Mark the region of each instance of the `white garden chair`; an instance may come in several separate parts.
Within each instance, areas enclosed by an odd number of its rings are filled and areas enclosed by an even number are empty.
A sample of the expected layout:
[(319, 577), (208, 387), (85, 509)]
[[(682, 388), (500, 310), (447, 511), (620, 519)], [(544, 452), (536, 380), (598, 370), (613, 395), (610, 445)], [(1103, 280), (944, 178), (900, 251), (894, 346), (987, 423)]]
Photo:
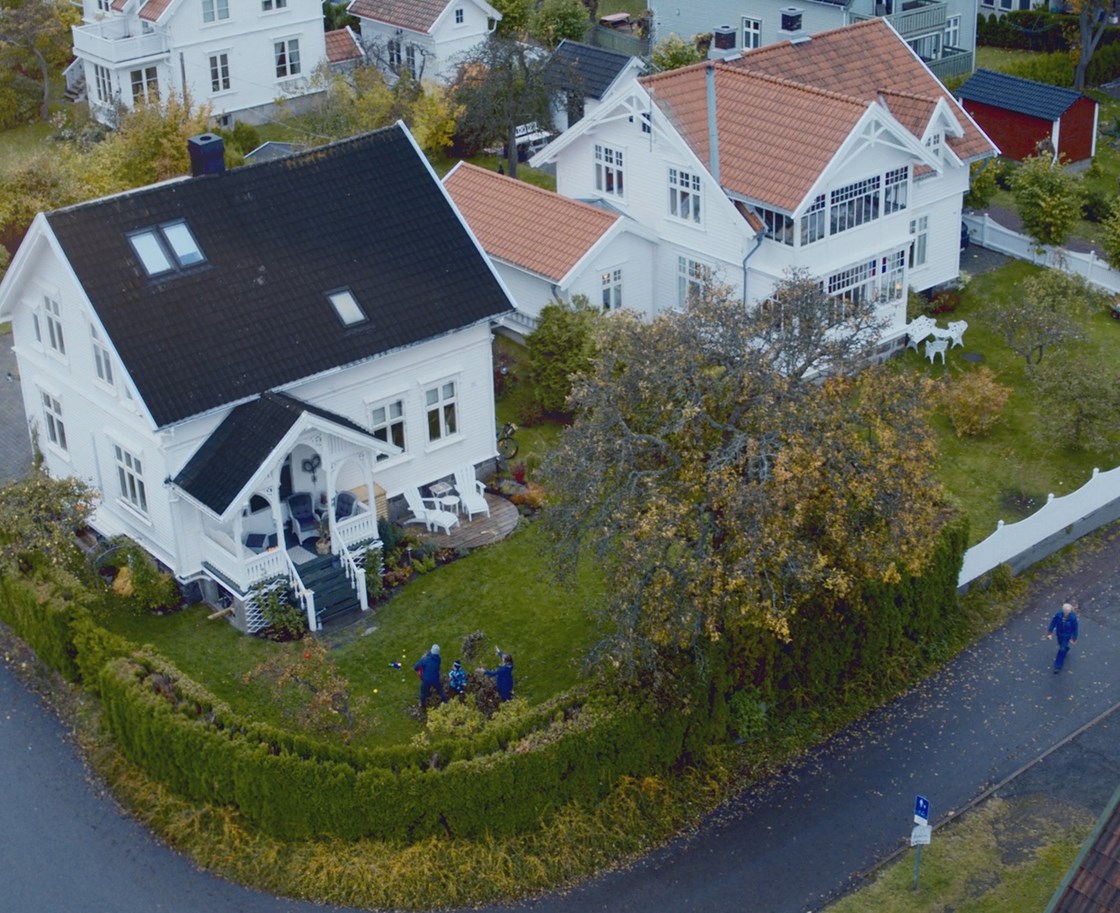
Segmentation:
[(920, 315), (905, 327), (908, 338), (906, 348), (911, 348), (917, 351), (918, 345), (933, 333), (936, 327), (936, 321), (928, 316)]
[(485, 486), (476, 477), (474, 467), (468, 465), (457, 469), (454, 474), (455, 484), (455, 489), (460, 499), (460, 506), (468, 513), (468, 520), (473, 519), (473, 514), (478, 513), (490, 517), (490, 509), (485, 497)]
[(451, 528), (459, 523), (457, 514), (441, 509), (436, 498), (425, 499), (421, 496), (418, 487), (405, 488), (403, 493), (408, 507), (414, 516), (404, 522), (409, 523), (424, 523), (428, 531), (432, 531), (435, 526), (443, 529), (445, 533), (450, 534)]
[(949, 338), (940, 338), (925, 341), (925, 355), (932, 365), (939, 354), (944, 366), (946, 357), (946, 351), (949, 345)]
[(961, 320), (956, 321), (950, 321), (947, 325), (947, 327), (951, 344), (950, 348), (958, 346), (963, 347), (963, 336), (968, 327), (967, 321)]

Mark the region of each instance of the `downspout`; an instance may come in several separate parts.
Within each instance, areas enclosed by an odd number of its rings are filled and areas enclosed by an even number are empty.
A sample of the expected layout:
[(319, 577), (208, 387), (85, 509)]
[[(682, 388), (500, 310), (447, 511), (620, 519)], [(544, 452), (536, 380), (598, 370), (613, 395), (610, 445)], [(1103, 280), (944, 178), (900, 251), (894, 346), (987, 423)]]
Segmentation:
[(747, 253), (742, 262), (743, 276), (743, 303), (745, 309), (748, 304), (748, 260), (756, 253), (764, 239), (765, 227), (762, 227), (757, 233), (755, 237), (755, 244)]
[(707, 106), (709, 149), (710, 155), (709, 170), (717, 185), (720, 185), (720, 170), (717, 123), (716, 116), (715, 69), (713, 63), (709, 62), (706, 69), (707, 81)]

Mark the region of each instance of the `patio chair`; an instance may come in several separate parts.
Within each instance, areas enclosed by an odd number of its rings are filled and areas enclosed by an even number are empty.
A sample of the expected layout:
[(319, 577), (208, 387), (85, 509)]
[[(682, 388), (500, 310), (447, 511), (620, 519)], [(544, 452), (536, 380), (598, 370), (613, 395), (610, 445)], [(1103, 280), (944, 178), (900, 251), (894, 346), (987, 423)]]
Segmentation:
[(967, 321), (961, 320), (956, 321), (950, 321), (947, 325), (949, 336), (951, 343), (950, 348), (958, 346), (963, 347), (963, 336), (968, 327)]
[(941, 338), (937, 339), (932, 339), (925, 342), (925, 354), (928, 360), (934, 365), (937, 356), (940, 355), (943, 365), (945, 364), (946, 356), (946, 350), (949, 344), (949, 338)]
[(921, 315), (917, 317), (909, 324), (905, 327), (908, 338), (906, 348), (911, 348), (917, 351), (918, 345), (934, 332), (933, 331), (936, 326), (936, 321), (928, 316)]
[(468, 513), (468, 520), (473, 519), (473, 514), (478, 513), (490, 517), (490, 510), (484, 494), (485, 486), (476, 478), (474, 466), (469, 465), (456, 469), (454, 474), (456, 491), (459, 496), (462, 509)]
[(335, 517), (336, 521), (348, 518), (357, 514), (360, 509), (359, 501), (355, 495), (347, 491), (343, 491), (338, 494), (335, 499)]
[(320, 534), (320, 525), (319, 520), (314, 511), (312, 496), (307, 492), (298, 492), (291, 495), (287, 500), (290, 515), (291, 531), (300, 544), (311, 538), (318, 538)]
[(434, 498), (425, 499), (421, 496), (418, 488), (414, 486), (404, 490), (403, 494), (409, 509), (414, 516), (404, 523), (424, 523), (428, 531), (432, 531), (435, 526), (443, 529), (445, 533), (450, 534), (451, 528), (459, 523), (458, 515), (442, 509), (438, 505), (438, 500)]

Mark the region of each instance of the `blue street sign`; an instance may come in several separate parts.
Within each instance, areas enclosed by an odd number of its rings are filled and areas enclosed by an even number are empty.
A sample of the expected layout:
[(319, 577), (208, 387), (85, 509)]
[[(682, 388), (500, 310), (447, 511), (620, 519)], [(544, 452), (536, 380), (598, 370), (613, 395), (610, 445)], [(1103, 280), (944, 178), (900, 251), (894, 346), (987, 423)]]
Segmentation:
[(914, 815), (915, 824), (928, 824), (930, 802), (925, 796), (917, 795), (915, 800)]

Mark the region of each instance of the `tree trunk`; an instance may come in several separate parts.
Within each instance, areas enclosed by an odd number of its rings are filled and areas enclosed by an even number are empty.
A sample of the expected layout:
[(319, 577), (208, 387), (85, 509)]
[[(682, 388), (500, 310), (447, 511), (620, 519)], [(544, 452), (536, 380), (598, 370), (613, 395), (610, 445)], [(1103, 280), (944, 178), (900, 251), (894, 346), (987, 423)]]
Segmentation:
[(43, 96), (41, 106), (41, 119), (48, 122), (50, 118), (50, 76), (48, 64), (43, 54), (36, 48), (32, 47), (32, 51), (39, 62), (43, 87)]
[(518, 152), (516, 140), (516, 126), (511, 125), (508, 131), (506, 146), (507, 172), (510, 177), (516, 178), (517, 174), (518, 156)]
[(1107, 24), (1107, 18), (1104, 10), (1085, 0), (1079, 15), (1079, 55), (1075, 66), (1074, 89), (1080, 91), (1084, 89), (1088, 65), (1100, 42)]

